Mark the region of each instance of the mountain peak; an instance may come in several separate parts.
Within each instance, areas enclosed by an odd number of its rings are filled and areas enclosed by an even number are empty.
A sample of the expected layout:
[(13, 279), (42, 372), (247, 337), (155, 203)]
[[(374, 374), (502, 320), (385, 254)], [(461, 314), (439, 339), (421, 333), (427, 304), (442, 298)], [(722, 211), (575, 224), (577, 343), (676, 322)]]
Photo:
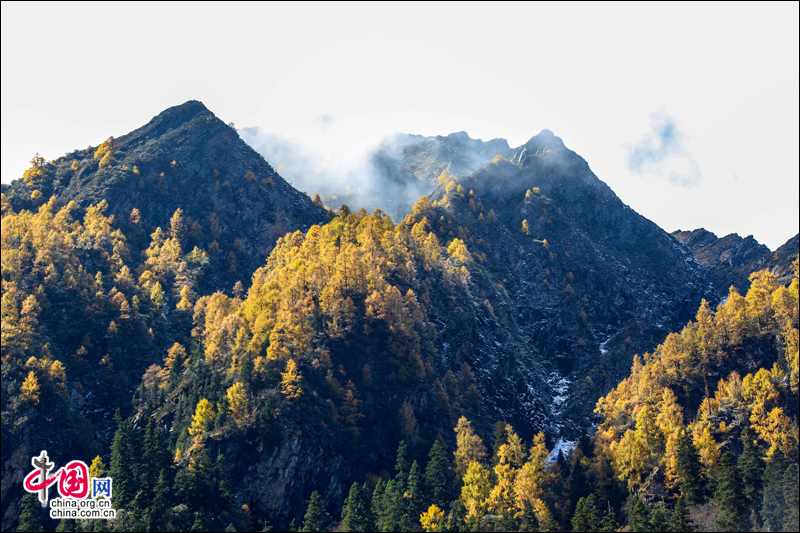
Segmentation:
[(566, 148), (561, 138), (554, 135), (552, 131), (548, 129), (543, 129), (540, 133), (533, 137), (524, 145), (528, 150), (549, 149), (554, 150), (552, 149)]
[(209, 120), (218, 118), (201, 102), (197, 100), (190, 100), (182, 104), (168, 108), (157, 115), (152, 119), (147, 124), (131, 133), (136, 134), (147, 133), (149, 137), (153, 134), (159, 135), (178, 128), (199, 118), (204, 117)]

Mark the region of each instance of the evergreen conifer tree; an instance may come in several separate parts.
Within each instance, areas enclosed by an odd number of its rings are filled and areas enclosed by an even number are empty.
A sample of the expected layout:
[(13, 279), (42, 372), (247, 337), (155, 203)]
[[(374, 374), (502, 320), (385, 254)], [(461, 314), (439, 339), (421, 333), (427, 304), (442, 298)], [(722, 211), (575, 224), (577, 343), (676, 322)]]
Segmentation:
[(800, 483), (798, 477), (798, 465), (795, 463), (788, 466), (784, 474), (784, 497), (786, 505), (786, 513), (783, 526), (784, 531), (800, 531), (799, 503), (800, 495)]
[(634, 532), (647, 532), (651, 531), (650, 513), (647, 507), (641, 500), (638, 500), (630, 514), (628, 523), (629, 525), (629, 531)]
[(741, 440), (743, 444), (743, 451), (738, 460), (738, 468), (741, 475), (743, 486), (743, 494), (748, 508), (759, 507), (762, 499), (763, 477), (765, 466), (761, 451), (751, 435), (749, 428), (743, 428), (741, 435)]
[(429, 459), (425, 471), (424, 481), (427, 492), (427, 496), (431, 503), (442, 509), (446, 509), (449, 502), (454, 473), (446, 455), (444, 447), (441, 441), (437, 438), (434, 442), (429, 453)]
[(596, 498), (592, 493), (588, 496), (582, 497), (577, 502), (574, 515), (572, 519), (572, 530), (576, 532), (588, 532), (599, 531), (601, 527), (601, 519), (596, 504)]
[(371, 510), (373, 518), (375, 522), (375, 528), (378, 532), (383, 530), (383, 526), (385, 514), (383, 503), (385, 489), (385, 485), (382, 479), (379, 479), (376, 485), (372, 495)]
[(354, 482), (350, 490), (348, 497), (345, 501), (342, 513), (342, 531), (350, 531), (357, 532), (370, 531), (374, 529), (372, 517), (372, 512), (369, 505), (368, 490), (365, 483), (363, 488)]
[(132, 500), (137, 491), (135, 470), (137, 460), (132, 425), (129, 420), (123, 420), (119, 409), (117, 409), (114, 419), (117, 423), (117, 427), (111, 448), (109, 475), (113, 480), (112, 505), (115, 509), (125, 508)]
[(663, 506), (654, 508), (651, 514), (651, 531), (656, 532), (662, 532), (667, 531), (668, 524), (666, 511)]
[(18, 523), (18, 531), (33, 532), (42, 532), (44, 529), (40, 517), (40, 511), (41, 507), (36, 494), (25, 494), (21, 500), (21, 510)]
[(396, 473), (396, 478), (401, 484), (404, 490), (409, 467), (407, 447), (404, 439), (402, 440), (398, 447), (396, 463), (395, 467)]
[(417, 523), (421, 514), (426, 510), (426, 502), (424, 494), (424, 485), (422, 476), (418, 462), (414, 459), (409, 472), (406, 492), (408, 496), (407, 508), (407, 513), (411, 523)]
[(323, 507), (320, 494), (315, 489), (312, 493), (308, 502), (308, 506), (303, 521), (303, 526), (302, 531), (305, 533), (321, 532), (326, 513)]
[(701, 463), (698, 451), (691, 437), (685, 432), (681, 432), (678, 441), (678, 472), (679, 476), (682, 480), (681, 487), (681, 495), (686, 496), (687, 504), (700, 504), (705, 502), (707, 495), (707, 483), (704, 469)]
[(689, 514), (685, 496), (681, 496), (677, 501), (671, 514), (668, 526), (668, 531), (675, 532), (691, 532), (696, 530)]
[(763, 477), (763, 496), (761, 510), (761, 514), (764, 530), (772, 532), (781, 530), (786, 517), (787, 509), (785, 497), (784, 474), (788, 466), (785, 456), (781, 450), (777, 449), (767, 462)]
[(720, 459), (720, 471), (721, 477), (715, 493), (720, 512), (716, 524), (717, 531), (741, 531), (745, 516), (744, 512), (746, 503), (741, 480), (735, 461), (731, 453), (727, 451)]

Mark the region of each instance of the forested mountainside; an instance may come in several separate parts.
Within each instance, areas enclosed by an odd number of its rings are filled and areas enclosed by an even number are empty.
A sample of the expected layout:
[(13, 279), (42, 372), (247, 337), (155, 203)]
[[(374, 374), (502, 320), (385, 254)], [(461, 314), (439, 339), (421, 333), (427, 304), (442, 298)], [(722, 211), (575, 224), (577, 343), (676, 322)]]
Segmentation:
[[(220, 263), (214, 243), (236, 247), (236, 225), (210, 242), (193, 237), (187, 218), (204, 204), (179, 205), (164, 217), (159, 207), (147, 206), (152, 226), (145, 228), (143, 210), (135, 218), (109, 212), (127, 189), (103, 185), (109, 174), (91, 175), (98, 197), (70, 199), (63, 188), (44, 202), (45, 177), (65, 165), (35, 160), (23, 180), (2, 191), (2, 529), (60, 528), (134, 530), (246, 530), (302, 526), (306, 530), (487, 530), (591, 528), (631, 524), (660, 505), (672, 508), (682, 480), (660, 481), (671, 448), (639, 436), (639, 396), (626, 397), (632, 360), (634, 377), (656, 356), (634, 359), (634, 353), (663, 352), (677, 330), (695, 315), (705, 325), (717, 298), (709, 277), (687, 248), (623, 204), (562, 141), (547, 131), (461, 179), (441, 171), (432, 197), (422, 196), (402, 220), (343, 206), (331, 214), (295, 191), (260, 197), (274, 206), (296, 201), (313, 215), (285, 221), (297, 224), (269, 245), (269, 257), (242, 279), (243, 261)], [(771, 459), (796, 449), (797, 281), (787, 289), (768, 274), (762, 274), (744, 298), (731, 294), (715, 316), (735, 315), (734, 327), (719, 318), (726, 335), (686, 326), (680, 377), (651, 366), (662, 387), (682, 386), (674, 401), (688, 413), (697, 410), (699, 377), (751, 373), (775, 385), (766, 405), (771, 419), (753, 418), (750, 399), (746, 416), (773, 469), (789, 467)], [(92, 476), (114, 478), (113, 506), (120, 511), (114, 523), (49, 521), (19, 483), (42, 448), (58, 466), (75, 457), (92, 464)], [(236, 133), (223, 123), (201, 141), (158, 129), (174, 151), (203, 150)], [(708, 487), (726, 478), (712, 466), (707, 468), (703, 499), (683, 500), (688, 512), (716, 517)], [(687, 415), (679, 427), (674, 416), (661, 432), (678, 427), (693, 435), (701, 431)], [(782, 486), (764, 491), (789, 506), (793, 494)], [(737, 427), (729, 420), (707, 431), (720, 444), (722, 431)], [(115, 140), (90, 152), (103, 162)], [(157, 119), (203, 104), (190, 102), (161, 114)], [(662, 508), (645, 525), (656, 528), (667, 512)], [(259, 213), (241, 214), (238, 219), (261, 225)], [(252, 155), (231, 137), (230, 151)], [(243, 248), (248, 261), (257, 261), (258, 249)], [(174, 119), (173, 130), (186, 132), (186, 120)], [(190, 128), (215, 125), (213, 116)]]
[(758, 242), (751, 236), (742, 239), (737, 233), (720, 238), (705, 229), (701, 228), (691, 231), (676, 230), (671, 234), (691, 249), (694, 256), (709, 272), (713, 278), (715, 287), (721, 295), (725, 295), (732, 284), (741, 292), (746, 292), (749, 287), (749, 275), (756, 270), (767, 268), (778, 276), (779, 283), (788, 284), (792, 276), (791, 262), (798, 252), (800, 235), (795, 235), (774, 252)]
[(245, 140), (279, 169), (296, 188), (319, 194), (325, 204), (335, 209), (343, 203), (355, 209), (363, 207), (371, 212), (378, 207), (398, 221), (411, 211), (414, 204), (421, 196), (430, 194), (438, 184), (437, 179), (445, 169), (454, 176), (468, 175), (490, 162), (495, 155), (507, 152), (510, 148), (504, 139), (494, 139), (486, 142), (470, 138), (464, 131), (444, 136), (426, 137), (419, 135), (397, 133), (388, 137), (353, 161), (350, 157), (339, 160), (335, 154), (322, 154), (289, 139), (263, 132), (258, 128), (243, 128), (240, 133)]
[(116, 224), (136, 248), (147, 248), (149, 235), (158, 227), (166, 228), (176, 210), (181, 208), (184, 252), (196, 247), (207, 250), (211, 268), (207, 269), (208, 280), (200, 280), (210, 289), (228, 289), (238, 280), (247, 281), (255, 268), (263, 262), (279, 236), (299, 228), (304, 229), (327, 219), (325, 210), (285, 182), (262, 157), (240, 139), (235, 129), (221, 121), (200, 102), (190, 101), (164, 111), (144, 126), (118, 138), (111, 137), (99, 146), (75, 151), (48, 163), (37, 156), (23, 178), (3, 187), (3, 192), (15, 211), (26, 209), (35, 211), (54, 195), (57, 209), (74, 200), (81, 210), (105, 200), (107, 204), (106, 214), (114, 217)]

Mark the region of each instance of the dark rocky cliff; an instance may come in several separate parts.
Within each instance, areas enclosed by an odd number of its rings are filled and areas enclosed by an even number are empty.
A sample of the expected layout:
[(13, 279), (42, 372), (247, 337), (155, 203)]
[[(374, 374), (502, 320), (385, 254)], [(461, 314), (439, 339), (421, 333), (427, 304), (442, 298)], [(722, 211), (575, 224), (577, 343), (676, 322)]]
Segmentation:
[(757, 242), (752, 235), (744, 238), (735, 233), (719, 238), (713, 233), (701, 228), (691, 231), (676, 230), (672, 235), (691, 249), (697, 261), (708, 270), (714, 281), (714, 285), (719, 294), (724, 297), (731, 286), (735, 286), (741, 294), (745, 294), (750, 287), (749, 275), (758, 270), (768, 268), (779, 277), (780, 282), (786, 284), (790, 282), (793, 273), (791, 263), (798, 253), (798, 234), (773, 253), (764, 245)]

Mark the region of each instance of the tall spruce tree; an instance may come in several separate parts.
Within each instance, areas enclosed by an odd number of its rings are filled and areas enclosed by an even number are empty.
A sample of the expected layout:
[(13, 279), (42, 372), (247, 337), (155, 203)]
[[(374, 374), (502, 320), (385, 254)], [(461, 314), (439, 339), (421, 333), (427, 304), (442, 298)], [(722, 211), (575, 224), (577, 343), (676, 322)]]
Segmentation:
[(651, 526), (650, 513), (646, 505), (641, 500), (637, 500), (635, 505), (629, 516), (628, 524), (629, 526), (629, 531), (634, 532), (651, 532)]
[(305, 533), (310, 533), (322, 531), (323, 524), (326, 517), (326, 513), (323, 507), (320, 494), (315, 489), (312, 493), (308, 502), (308, 506), (303, 521), (302, 531)]
[(408, 499), (407, 504), (407, 512), (410, 523), (415, 524), (419, 522), (419, 517), (426, 509), (426, 499), (424, 493), (424, 485), (418, 462), (414, 459), (409, 472), (406, 494)]
[(668, 527), (668, 519), (666, 511), (663, 506), (659, 506), (654, 509), (651, 514), (651, 531), (660, 532), (667, 531)]
[(761, 514), (764, 530), (770, 532), (781, 531), (788, 510), (785, 497), (784, 474), (788, 467), (788, 463), (785, 456), (781, 450), (777, 449), (767, 462), (763, 478), (763, 496), (761, 510)]
[(434, 442), (429, 453), (429, 459), (425, 471), (424, 479), (428, 497), (431, 503), (436, 505), (441, 509), (446, 509), (449, 502), (452, 489), (454, 473), (451, 465), (447, 458), (444, 446), (438, 437)]
[(699, 453), (690, 435), (682, 431), (678, 439), (678, 451), (677, 455), (678, 469), (678, 475), (682, 479), (681, 488), (681, 494), (686, 497), (688, 505), (705, 503), (707, 496), (707, 482), (704, 469), (700, 461)]
[(398, 447), (396, 463), (395, 467), (396, 473), (396, 479), (401, 482), (401, 485), (404, 491), (409, 468), (408, 455), (405, 440), (402, 440)]
[(115, 509), (124, 508), (131, 503), (137, 491), (137, 482), (138, 458), (131, 420), (122, 420), (120, 409), (117, 409), (114, 417), (117, 427), (111, 448), (109, 475), (113, 480), (112, 504)]
[(786, 505), (786, 513), (783, 526), (785, 531), (800, 531), (800, 508), (800, 482), (798, 474), (798, 464), (795, 463), (788, 466), (784, 474), (784, 497)]
[(574, 515), (571, 521), (573, 531), (578, 532), (588, 532), (599, 531), (602, 525), (601, 520), (596, 503), (596, 498), (592, 493), (588, 496), (582, 497), (577, 502)]
[(760, 507), (763, 490), (763, 476), (765, 467), (765, 463), (762, 457), (762, 452), (752, 436), (749, 428), (743, 428), (741, 435), (741, 440), (743, 444), (743, 451), (738, 460), (738, 468), (742, 479), (743, 487), (743, 493), (746, 503), (749, 508), (756, 506)]
[(673, 532), (691, 532), (695, 530), (695, 526), (690, 517), (685, 496), (681, 496), (677, 501), (669, 519), (668, 527), (668, 531)]
[(342, 531), (362, 532), (367, 531), (372, 531), (374, 527), (370, 506), (367, 486), (364, 484), (362, 489), (355, 481), (351, 487), (347, 500), (345, 500), (342, 513)]
[(716, 522), (717, 531), (733, 532), (742, 530), (745, 517), (746, 500), (744, 496), (742, 482), (732, 453), (728, 451), (720, 458), (720, 472), (721, 476), (715, 494), (719, 509), (719, 515)]
[(379, 479), (373, 491), (371, 504), (371, 508), (373, 519), (375, 522), (375, 529), (378, 531), (383, 531), (383, 526), (385, 519), (384, 497), (385, 489), (385, 484), (382, 479)]

